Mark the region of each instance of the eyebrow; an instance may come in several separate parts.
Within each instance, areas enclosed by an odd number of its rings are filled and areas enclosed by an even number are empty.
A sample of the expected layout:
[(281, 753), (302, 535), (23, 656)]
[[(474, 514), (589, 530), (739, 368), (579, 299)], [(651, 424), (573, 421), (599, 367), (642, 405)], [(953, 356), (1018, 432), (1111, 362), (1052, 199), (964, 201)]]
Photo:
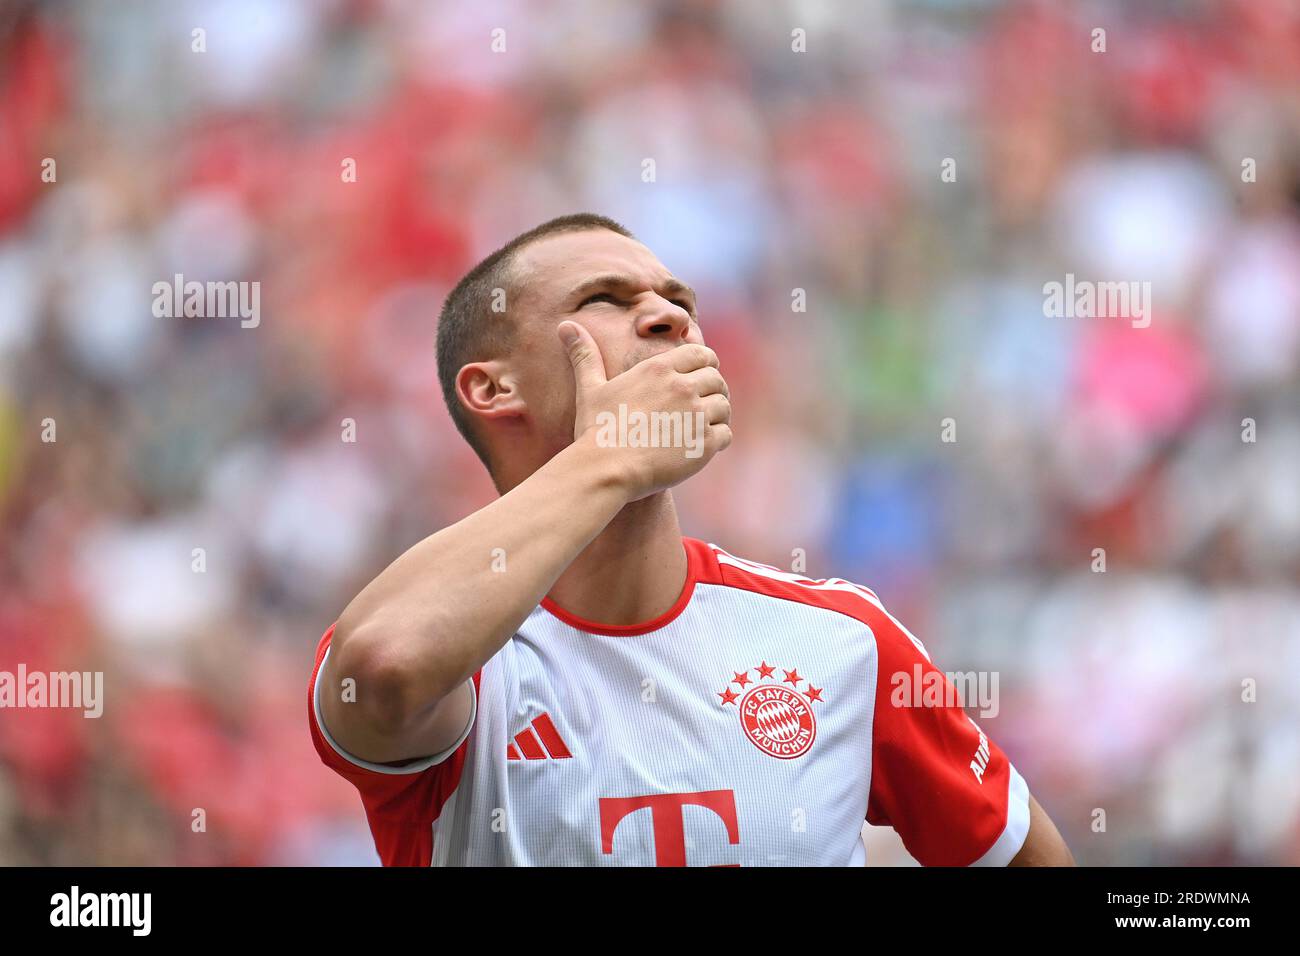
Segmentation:
[[(593, 277), (582, 282), (569, 293), (568, 299), (580, 297), (600, 289), (638, 286), (639, 284), (631, 275), (610, 273)], [(681, 280), (670, 277), (660, 284), (659, 289), (669, 295), (681, 295), (688, 296), (693, 306), (697, 301), (695, 290)]]

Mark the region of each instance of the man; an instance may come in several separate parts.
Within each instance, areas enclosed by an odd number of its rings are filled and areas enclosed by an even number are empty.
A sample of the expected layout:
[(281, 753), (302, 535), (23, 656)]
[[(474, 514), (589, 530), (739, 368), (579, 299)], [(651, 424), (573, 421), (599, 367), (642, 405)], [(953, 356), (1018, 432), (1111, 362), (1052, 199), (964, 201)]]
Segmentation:
[(438, 370), (450, 413), (502, 492), (496, 502), (412, 546), (354, 598), (320, 642), (309, 691), (309, 721), (321, 759), (359, 788), (381, 860), (388, 865), (862, 865), (861, 822), (892, 825), (923, 864), (1071, 864), (1070, 852), (1007, 758), (955, 704), (920, 706), (891, 692), (893, 675), (938, 674), (922, 645), (866, 590), (838, 579), (815, 581), (747, 561), (681, 534), (669, 489), (699, 471), (731, 442), (729, 391), (697, 322), (694, 294), (621, 226), (599, 215), (558, 218), (521, 235), (471, 270), (447, 297), (438, 328)]

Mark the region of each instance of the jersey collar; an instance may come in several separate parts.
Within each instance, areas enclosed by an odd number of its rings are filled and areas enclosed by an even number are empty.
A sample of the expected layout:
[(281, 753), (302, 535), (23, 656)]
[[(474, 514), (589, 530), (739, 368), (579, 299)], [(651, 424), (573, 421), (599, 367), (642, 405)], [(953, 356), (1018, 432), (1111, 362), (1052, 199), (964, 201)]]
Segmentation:
[(613, 625), (590, 621), (566, 611), (548, 597), (542, 598), (541, 607), (562, 622), (580, 631), (603, 636), (634, 636), (649, 633), (665, 627), (679, 616), (689, 604), (697, 582), (707, 575), (707, 566), (712, 556), (708, 544), (691, 538), (683, 538), (683, 545), (687, 559), (687, 576), (681, 592), (672, 606), (662, 614), (648, 621), (626, 625)]

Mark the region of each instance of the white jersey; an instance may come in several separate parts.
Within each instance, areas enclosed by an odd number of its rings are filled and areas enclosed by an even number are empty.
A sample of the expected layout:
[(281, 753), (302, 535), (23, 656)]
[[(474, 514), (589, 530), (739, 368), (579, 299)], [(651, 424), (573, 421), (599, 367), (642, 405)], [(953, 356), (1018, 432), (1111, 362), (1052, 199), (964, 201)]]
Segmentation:
[(743, 560), (695, 539), (684, 539), (689, 569), (684, 591), (669, 612), (640, 626), (610, 627), (580, 620), (545, 600), (473, 678), (475, 710), (460, 740), (441, 754), (396, 766), (366, 762), (343, 751), (321, 725), (317, 681), (333, 628), (320, 641), (308, 693), (312, 737), (323, 761), (358, 787), (381, 860), (386, 865), (705, 865), (864, 865), (862, 822), (893, 826), (915, 858), (927, 865), (1005, 865), (1019, 851), (1029, 828), (1028, 790), (1013, 766), (948, 694), (899, 692), (909, 681), (952, 690), (919, 641), (889, 615), (871, 591), (838, 579), (818, 581)]

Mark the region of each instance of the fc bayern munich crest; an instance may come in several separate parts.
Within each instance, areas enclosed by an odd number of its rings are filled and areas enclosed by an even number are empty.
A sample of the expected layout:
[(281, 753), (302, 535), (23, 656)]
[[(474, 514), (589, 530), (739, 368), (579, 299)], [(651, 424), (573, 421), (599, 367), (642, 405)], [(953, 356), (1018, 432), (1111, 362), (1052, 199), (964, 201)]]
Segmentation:
[[(723, 707), (736, 706), (742, 730), (754, 745), (766, 754), (781, 759), (794, 759), (809, 751), (816, 737), (816, 723), (812, 703), (823, 701), (822, 690), (798, 674), (797, 668), (788, 670), (768, 665), (765, 660), (755, 668), (735, 673), (725, 689), (717, 694)], [(785, 676), (779, 679), (774, 676), (778, 670)], [(750, 674), (756, 674), (758, 679), (751, 679)], [(740, 688), (739, 692), (733, 691), (733, 686)]]

